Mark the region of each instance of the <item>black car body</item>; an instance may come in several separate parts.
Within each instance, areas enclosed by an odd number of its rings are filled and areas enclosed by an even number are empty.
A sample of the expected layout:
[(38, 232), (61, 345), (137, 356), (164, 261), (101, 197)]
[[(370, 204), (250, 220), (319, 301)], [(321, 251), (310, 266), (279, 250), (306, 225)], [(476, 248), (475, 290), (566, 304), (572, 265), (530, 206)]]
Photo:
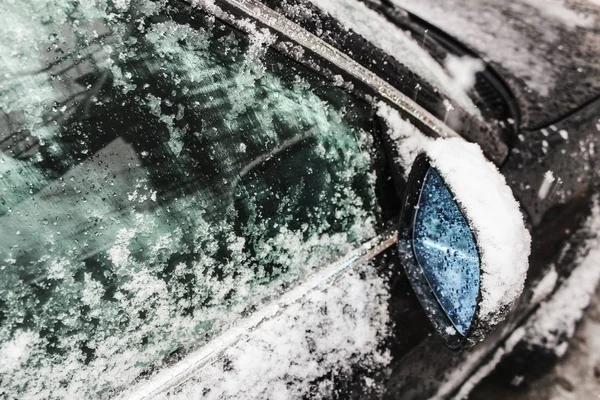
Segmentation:
[[(51, 27), (41, 41), (49, 46), (41, 69), (33, 73), (23, 64), (7, 73), (4, 110), (2, 151), (18, 179), (6, 181), (2, 202), (3, 228), (7, 233), (2, 304), (3, 343), (9, 361), (27, 364), (4, 372), (2, 395), (9, 398), (113, 397), (268, 397), (272, 396), (412, 399), (460, 396), (502, 360), (505, 370), (525, 378), (531, 357), (559, 357), (555, 349), (568, 339), (572, 325), (560, 320), (547, 332), (551, 345), (538, 344), (540, 311), (552, 307), (552, 296), (573, 288), (569, 281), (594, 254), (596, 167), (599, 103), (595, 100), (600, 79), (592, 62), (598, 29), (577, 26), (589, 53), (578, 54), (574, 69), (584, 68), (584, 81), (571, 77), (569, 55), (560, 58), (555, 92), (537, 96), (492, 50), (480, 55), (476, 45), (455, 39), (439, 19), (409, 12), (390, 1), (358, 1), (355, 10), (337, 19), (310, 1), (222, 1), (208, 2), (113, 2), (99, 15), (67, 7), (41, 21)], [(395, 247), (397, 223), (406, 182), (389, 149), (393, 142), (372, 104), (385, 100), (415, 126), (432, 136), (459, 136), (478, 145), (499, 168), (520, 204), (533, 242), (525, 290), (504, 322), (474, 349), (452, 352), (435, 334), (402, 269)], [(385, 281), (388, 291), (369, 299), (388, 312), (384, 331), (371, 346), (376, 356), (341, 352), (338, 345), (330, 362), (307, 326), (297, 344), (311, 354), (279, 373), (230, 360), (229, 348), (273, 350), (259, 333), (274, 324), (328, 311), (307, 294), (335, 292), (335, 283), (349, 274), (362, 280)], [(465, 101), (427, 79), (373, 39), (351, 30), (352, 13), (363, 8), (397, 29), (408, 33), (440, 65), (448, 56), (480, 58), (486, 61)], [(19, 67), (34, 77), (47, 73), (55, 90), (67, 94), (53, 103), (42, 98), (39, 116), (13, 96), (21, 86)], [(254, 74), (274, 74), (278, 79), (270, 81), (280, 101), (238, 79)], [(483, 1), (459, 3), (451, 12), (461, 15), (496, 7)], [(229, 282), (228, 290), (198, 291), (198, 283), (206, 274), (216, 282)], [(210, 48), (214, 57), (202, 64), (178, 50)], [(194, 101), (218, 98), (229, 90), (237, 95), (220, 103), (193, 111)], [(329, 132), (341, 131), (348, 125), (356, 141), (339, 141)], [(260, 112), (272, 103), (287, 113), (267, 119)], [(253, 143), (252, 129), (269, 125), (273, 129)], [(194, 86), (214, 76), (231, 85)], [(241, 74), (216, 70), (231, 59)], [(73, 263), (51, 258), (61, 251), (71, 252)], [(22, 235), (35, 236), (46, 228), (44, 239), (25, 243)], [(318, 371), (307, 377), (291, 374), (292, 368)], [(599, 276), (587, 266), (587, 279), (594, 288)], [(145, 223), (145, 212), (156, 212), (161, 221)], [(252, 62), (268, 53), (271, 58), (265, 67)], [(343, 368), (319, 371), (316, 363), (330, 367), (339, 361)], [(218, 392), (233, 381), (242, 386), (230, 392)], [(314, 96), (333, 108), (321, 113)], [(370, 270), (349, 271), (368, 259)], [(242, 387), (258, 381), (270, 391)], [(252, 258), (250, 273), (236, 266)], [(273, 132), (293, 132), (289, 137), (271, 138)], [(349, 320), (361, 313), (347, 305)], [(60, 212), (50, 210), (58, 198), (62, 203)], [(65, 240), (65, 249), (54, 250), (56, 241)], [(214, 30), (217, 40), (206, 40), (206, 32)], [(377, 221), (368, 227), (359, 225), (364, 219)], [(107, 203), (112, 207), (108, 217), (101, 212)], [(211, 188), (196, 199), (198, 188)], [(66, 25), (52, 33), (57, 20)], [(173, 313), (185, 322), (172, 323)], [(518, 10), (504, 17), (518, 19)], [(47, 137), (34, 131), (48, 128)]]

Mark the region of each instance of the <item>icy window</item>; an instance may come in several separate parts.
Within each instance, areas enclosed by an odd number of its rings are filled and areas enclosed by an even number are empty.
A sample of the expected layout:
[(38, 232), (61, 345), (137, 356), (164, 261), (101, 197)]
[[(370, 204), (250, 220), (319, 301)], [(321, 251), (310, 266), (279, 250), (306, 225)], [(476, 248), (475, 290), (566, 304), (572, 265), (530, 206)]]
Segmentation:
[(372, 107), (267, 47), (274, 40), (266, 31), (247, 36), (196, 10), (177, 10), (152, 1), (66, 2), (58, 1), (6, 2), (0, 6), (0, 69), (2, 76), (0, 99), (0, 224), (0, 354), (2, 378), (0, 397), (77, 398), (108, 397), (140, 375), (160, 366), (176, 353), (202, 344), (241, 317), (298, 283), (301, 279), (382, 230), (391, 212), (383, 206), (393, 190), (376, 134)]

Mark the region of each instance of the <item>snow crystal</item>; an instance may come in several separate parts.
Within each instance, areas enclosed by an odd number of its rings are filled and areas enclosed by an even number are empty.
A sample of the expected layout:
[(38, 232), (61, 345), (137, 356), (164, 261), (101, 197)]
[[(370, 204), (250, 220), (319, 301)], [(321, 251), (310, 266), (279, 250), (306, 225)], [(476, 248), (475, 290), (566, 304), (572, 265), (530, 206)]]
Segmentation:
[(482, 298), (480, 304), (479, 315), (483, 323), (494, 325), (500, 321), (495, 314), (505, 312), (522, 292), (527, 270), (531, 239), (518, 204), (504, 178), (493, 164), (487, 160), (477, 144), (467, 142), (460, 138), (434, 139), (427, 137), (408, 122), (402, 119), (397, 111), (382, 102), (379, 106), (378, 114), (385, 119), (392, 132), (393, 137), (398, 139), (398, 161), (408, 173), (416, 155), (421, 152), (427, 153), (433, 165), (439, 172), (455, 196), (473, 230), (481, 256), (481, 286)]
[(446, 326), (445, 333), (448, 335), (456, 335), (458, 333), (454, 327), (450, 326), (448, 326), (447, 328)]
[(538, 191), (538, 198), (542, 200), (546, 198), (552, 186), (556, 179), (552, 171), (550, 170), (549, 170), (544, 173), (543, 180), (540, 185), (540, 187)]
[(2, 344), (0, 348), (0, 373), (5, 373), (12, 369), (16, 369), (20, 367), (21, 363), (26, 359), (30, 352), (32, 347), (36, 342), (39, 337), (37, 333), (25, 331), (21, 331), (15, 335), (13, 339)]
[(132, 0), (115, 0), (114, 2), (115, 8), (116, 8), (120, 11), (127, 11), (130, 5), (130, 1)]

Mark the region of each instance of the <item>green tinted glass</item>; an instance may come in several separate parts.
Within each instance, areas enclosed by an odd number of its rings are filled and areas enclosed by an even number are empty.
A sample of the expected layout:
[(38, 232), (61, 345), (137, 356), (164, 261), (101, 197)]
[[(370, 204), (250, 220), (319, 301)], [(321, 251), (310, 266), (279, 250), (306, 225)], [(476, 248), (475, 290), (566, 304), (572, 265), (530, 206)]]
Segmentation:
[(1, 117), (0, 196), (0, 371), (3, 389), (10, 398), (36, 394), (51, 398), (107, 396), (177, 351), (199, 345), (299, 282), (304, 277), (381, 231), (384, 223), (395, 211), (382, 206), (392, 190), (375, 134), (372, 107), (267, 47), (273, 38), (263, 31), (249, 37), (194, 9), (166, 11), (155, 2), (125, 2), (103, 7), (28, 3), (7, 5), (2, 17), (22, 22), (22, 34), (15, 43), (7, 43), (9, 31), (0, 31), (15, 59), (0, 58), (5, 78), (0, 96)]

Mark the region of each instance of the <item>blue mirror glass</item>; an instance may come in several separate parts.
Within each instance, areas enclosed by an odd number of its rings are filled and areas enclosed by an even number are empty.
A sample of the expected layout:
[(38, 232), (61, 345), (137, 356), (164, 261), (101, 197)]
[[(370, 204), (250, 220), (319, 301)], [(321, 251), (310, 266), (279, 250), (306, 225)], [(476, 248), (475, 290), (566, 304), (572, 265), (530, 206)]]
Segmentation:
[(449, 190), (435, 169), (429, 168), (426, 174), (419, 198), (413, 229), (413, 250), (418, 263), (438, 302), (458, 332), (464, 336), (468, 333), (476, 310), (480, 281), (480, 263), (478, 251), (471, 229)]

